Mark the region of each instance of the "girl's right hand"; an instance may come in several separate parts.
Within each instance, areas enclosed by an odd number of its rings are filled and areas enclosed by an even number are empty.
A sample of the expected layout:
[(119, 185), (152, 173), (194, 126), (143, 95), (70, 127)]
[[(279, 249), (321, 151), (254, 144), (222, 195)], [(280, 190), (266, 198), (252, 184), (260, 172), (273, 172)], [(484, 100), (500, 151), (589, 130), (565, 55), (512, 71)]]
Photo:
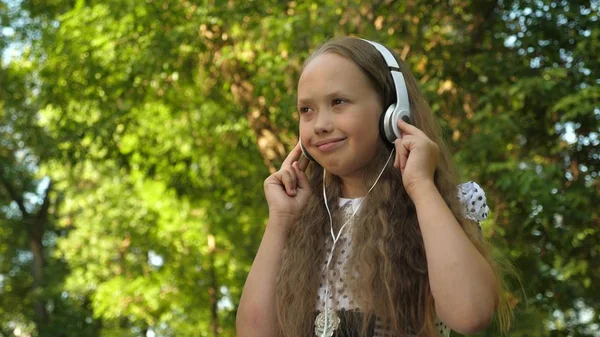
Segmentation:
[(311, 189), (305, 171), (309, 163), (308, 159), (302, 156), (302, 151), (299, 142), (284, 161), (280, 169), (265, 180), (264, 185), (265, 194), (269, 209), (269, 218), (284, 221), (287, 225), (296, 220), (307, 203), (311, 193)]

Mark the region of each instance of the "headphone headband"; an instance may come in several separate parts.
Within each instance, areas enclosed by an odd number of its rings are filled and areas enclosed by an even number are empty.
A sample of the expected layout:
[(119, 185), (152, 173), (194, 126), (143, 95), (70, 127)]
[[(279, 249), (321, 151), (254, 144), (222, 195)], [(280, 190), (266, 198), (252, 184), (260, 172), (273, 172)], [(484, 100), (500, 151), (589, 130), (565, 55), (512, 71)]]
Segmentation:
[(383, 58), (390, 71), (394, 85), (396, 94), (396, 103), (391, 105), (392, 111), (385, 111), (383, 115), (382, 126), (383, 135), (391, 144), (396, 139), (401, 137), (400, 130), (398, 130), (397, 123), (399, 119), (402, 119), (411, 121), (410, 114), (410, 105), (408, 93), (404, 77), (399, 68), (399, 65), (396, 59), (388, 48), (379, 43), (364, 39), (360, 39), (372, 45), (380, 54)]
[(397, 61), (395, 58), (387, 48), (379, 43), (364, 39), (361, 40), (368, 42), (377, 49), (384, 59), (389, 69), (390, 68), (391, 68), (395, 70), (399, 70), (399, 66)]

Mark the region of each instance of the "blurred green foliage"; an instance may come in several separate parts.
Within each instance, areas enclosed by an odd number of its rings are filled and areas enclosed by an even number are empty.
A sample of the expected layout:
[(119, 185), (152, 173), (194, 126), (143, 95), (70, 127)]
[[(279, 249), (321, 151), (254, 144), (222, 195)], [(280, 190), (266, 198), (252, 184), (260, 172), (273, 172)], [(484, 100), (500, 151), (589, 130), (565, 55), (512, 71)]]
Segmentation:
[[(485, 189), (493, 212), (484, 225), (484, 235), (498, 246), (498, 253), (509, 257), (521, 274), (525, 297), (514, 282), (515, 325), (510, 336), (598, 336), (600, 332), (599, 250), (600, 158), (600, 46), (599, 1), (483, 0), (431, 1), (289, 1), (109, 1), (0, 0), (0, 51), (5, 51), (0, 74), (0, 336), (235, 336), (235, 310), (245, 278), (262, 235), (267, 212), (261, 185), (296, 142), (295, 86), (303, 60), (323, 41), (337, 35), (356, 35), (385, 43), (408, 61), (442, 126), (465, 180), (478, 181)], [(480, 336), (497, 336), (492, 327)]]

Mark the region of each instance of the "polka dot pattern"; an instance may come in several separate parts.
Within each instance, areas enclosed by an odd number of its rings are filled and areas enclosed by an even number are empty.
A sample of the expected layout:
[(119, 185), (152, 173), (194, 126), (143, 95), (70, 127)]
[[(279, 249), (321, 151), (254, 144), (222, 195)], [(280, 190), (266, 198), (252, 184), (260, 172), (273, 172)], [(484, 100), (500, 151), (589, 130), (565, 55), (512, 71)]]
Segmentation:
[[(338, 310), (360, 310), (357, 303), (353, 300), (352, 294), (347, 291), (346, 279), (350, 274), (354, 277), (358, 276), (355, 272), (350, 273), (348, 269), (347, 263), (351, 250), (352, 224), (350, 223), (345, 229), (336, 245), (336, 251), (328, 270), (326, 270), (327, 260), (328, 256), (331, 251), (333, 243), (331, 236), (328, 236), (326, 240), (326, 252), (321, 261), (321, 275), (316, 308), (320, 311), (324, 310), (324, 300), (326, 296), (326, 283), (328, 278), (330, 284), (330, 295), (327, 299), (328, 303), (328, 307)], [(458, 197), (464, 207), (465, 216), (469, 219), (478, 222), (484, 220), (489, 214), (489, 209), (487, 205), (484, 190), (476, 183), (472, 181), (458, 185)], [(353, 199), (340, 198), (339, 203), (341, 211), (344, 212), (344, 219), (348, 219), (359, 205), (361, 198)], [(442, 337), (446, 337), (450, 336), (450, 329), (442, 323), (438, 318), (436, 321), (436, 327)], [(383, 328), (375, 331), (375, 337), (385, 335)], [(381, 322), (377, 322), (379, 326), (382, 326)]]
[(487, 218), (489, 214), (489, 207), (488, 207), (485, 194), (482, 188), (476, 183), (472, 181), (458, 185), (458, 197), (465, 209), (465, 217), (473, 221), (480, 222)]
[(436, 320), (435, 326), (436, 324), (436, 328), (439, 332), (441, 337), (446, 337), (450, 336), (450, 329), (442, 322), (441, 322), (438, 317)]
[[(358, 309), (354, 301), (346, 291), (347, 287), (344, 277), (349, 274), (347, 268), (347, 261), (351, 251), (350, 239), (352, 234), (352, 227), (350, 222), (344, 230), (337, 243), (335, 248), (334, 257), (329, 267), (326, 271), (327, 260), (333, 245), (333, 240), (330, 235), (326, 239), (326, 255), (322, 258), (321, 277), (320, 286), (318, 294), (318, 300), (317, 310), (323, 310), (326, 291), (327, 273), (330, 284), (330, 295), (328, 299), (328, 306), (334, 308), (347, 310)], [(356, 208), (360, 199), (340, 199), (340, 207), (344, 215), (344, 221), (350, 217)]]

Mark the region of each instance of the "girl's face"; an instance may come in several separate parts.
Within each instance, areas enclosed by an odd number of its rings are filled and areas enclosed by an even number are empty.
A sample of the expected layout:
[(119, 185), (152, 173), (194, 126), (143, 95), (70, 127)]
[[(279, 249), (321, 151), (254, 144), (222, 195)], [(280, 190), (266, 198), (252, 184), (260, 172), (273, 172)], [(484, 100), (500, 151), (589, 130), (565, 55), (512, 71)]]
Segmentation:
[(335, 53), (325, 53), (314, 58), (304, 69), (298, 82), (298, 108), (300, 116), (300, 137), (304, 146), (315, 160), (330, 172), (342, 178), (358, 175), (375, 156), (380, 145), (379, 126), (379, 119), (382, 112), (381, 98), (371, 85), (368, 78), (352, 60)]

